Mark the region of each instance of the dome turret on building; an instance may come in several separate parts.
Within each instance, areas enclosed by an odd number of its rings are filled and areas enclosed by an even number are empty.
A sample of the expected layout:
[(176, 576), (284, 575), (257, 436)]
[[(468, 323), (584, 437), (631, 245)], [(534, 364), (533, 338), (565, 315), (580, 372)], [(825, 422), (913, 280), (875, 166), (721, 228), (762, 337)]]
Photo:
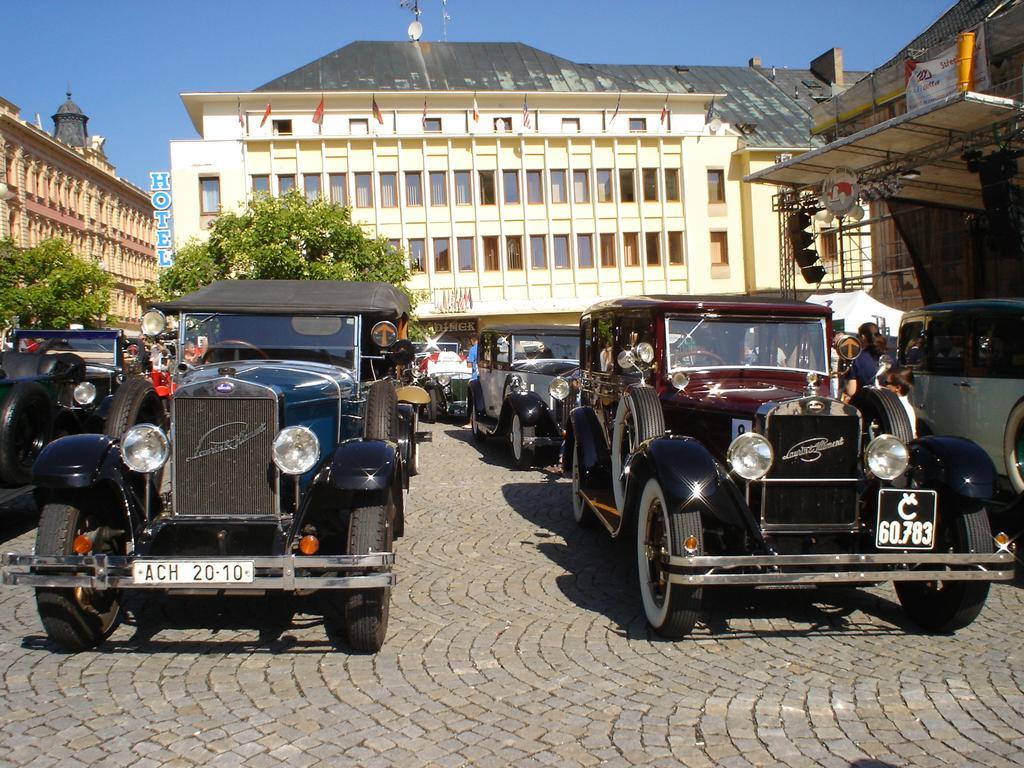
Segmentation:
[(76, 103), (71, 100), (71, 92), (67, 91), (67, 101), (60, 106), (52, 117), (55, 129), (53, 134), (57, 140), (67, 145), (77, 147), (86, 147), (88, 134), (87, 129), (88, 118)]

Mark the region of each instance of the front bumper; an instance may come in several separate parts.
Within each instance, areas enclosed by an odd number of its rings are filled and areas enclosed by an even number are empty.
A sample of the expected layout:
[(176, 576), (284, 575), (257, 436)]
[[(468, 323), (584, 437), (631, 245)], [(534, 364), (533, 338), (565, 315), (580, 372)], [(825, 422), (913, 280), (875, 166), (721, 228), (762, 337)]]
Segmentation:
[(913, 553), (776, 555), (725, 556), (662, 556), (661, 563), (668, 568), (669, 583), (684, 585), (759, 585), (871, 583), (891, 581), (1005, 581), (1014, 579), (1014, 558), (1011, 552), (1003, 550), (992, 554), (964, 553)]
[[(298, 555), (214, 558), (202, 557), (202, 563), (253, 561), (255, 578), (251, 582), (161, 583), (140, 583), (133, 578), (133, 564), (151, 561), (164, 563), (174, 558), (98, 555), (43, 556), (6, 553), (0, 557), (4, 584), (40, 587), (83, 587), (97, 590), (114, 589), (152, 589), (187, 592), (199, 589), (229, 592), (251, 592), (255, 590), (288, 591), (332, 589), (359, 589), (392, 587), (396, 582), (395, 575), (389, 570), (394, 562), (394, 554), (384, 552), (359, 555), (306, 556)], [(184, 558), (174, 561), (182, 564), (196, 562), (199, 558)], [(360, 571), (346, 576), (346, 571)]]

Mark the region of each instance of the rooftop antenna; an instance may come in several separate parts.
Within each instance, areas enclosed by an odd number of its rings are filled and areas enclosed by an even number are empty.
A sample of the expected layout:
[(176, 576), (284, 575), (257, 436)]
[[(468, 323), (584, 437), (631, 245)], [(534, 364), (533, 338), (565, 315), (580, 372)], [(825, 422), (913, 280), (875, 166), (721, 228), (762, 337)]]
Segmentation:
[(447, 11), (447, 0), (442, 0), (442, 13), (443, 35), (443, 41), (447, 43), (447, 29), (448, 23), (453, 20)]
[(423, 27), (419, 20), (421, 14), (421, 10), (419, 4), (419, 0), (400, 0), (400, 7), (409, 9), (414, 15), (414, 19), (410, 24), (407, 30), (407, 33), (410, 40), (415, 42), (419, 40), (422, 35)]

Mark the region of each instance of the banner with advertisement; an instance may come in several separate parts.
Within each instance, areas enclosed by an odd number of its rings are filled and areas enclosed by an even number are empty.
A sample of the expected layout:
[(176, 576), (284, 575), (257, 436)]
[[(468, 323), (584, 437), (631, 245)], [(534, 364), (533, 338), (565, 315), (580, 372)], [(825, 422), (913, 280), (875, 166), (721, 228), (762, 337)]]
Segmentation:
[(154, 209), (156, 248), (158, 267), (165, 268), (172, 266), (174, 261), (171, 206), (172, 206), (172, 195), (170, 179), (170, 173), (165, 171), (149, 172), (150, 180), (150, 201)]
[[(905, 63), (906, 107), (909, 112), (945, 98), (958, 92), (958, 41), (942, 51), (937, 58), (926, 61), (916, 61), (909, 58)], [(983, 92), (991, 87), (989, 73), (984, 23), (971, 30), (975, 33), (971, 77), (971, 90)]]

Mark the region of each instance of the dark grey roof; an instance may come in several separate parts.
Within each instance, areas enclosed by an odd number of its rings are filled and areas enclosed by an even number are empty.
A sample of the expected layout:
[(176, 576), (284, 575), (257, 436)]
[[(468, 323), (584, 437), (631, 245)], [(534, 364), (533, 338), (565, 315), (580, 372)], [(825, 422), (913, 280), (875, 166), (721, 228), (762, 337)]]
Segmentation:
[(373, 313), (396, 317), (409, 314), (410, 308), (407, 296), (391, 284), (379, 282), (314, 281), (293, 280), (222, 280), (169, 302), (158, 303), (154, 306), (164, 311), (243, 312), (302, 315), (348, 313)]
[(910, 57), (919, 56), (920, 52), (948, 39), (978, 24), (1002, 7), (1011, 4), (1006, 0), (959, 0), (939, 17), (936, 21), (911, 41), (898, 53), (879, 68), (882, 69)]
[(689, 66), (579, 64), (520, 43), (426, 43), (356, 41), (255, 89), (259, 91), (521, 91), (605, 93), (719, 93), (714, 105), (718, 115), (744, 133), (747, 143), (754, 146), (809, 147), (810, 117), (801, 104), (749, 66)]
[(71, 100), (71, 92), (67, 91), (67, 100), (57, 109), (55, 114), (51, 116), (54, 122), (54, 137), (68, 146), (82, 147), (86, 146), (88, 134), (87, 126), (88, 118), (76, 103)]
[[(783, 94), (796, 101), (806, 110), (810, 111), (818, 103), (829, 100), (832, 96), (832, 84), (821, 81), (810, 69), (796, 69), (772, 67), (760, 67), (755, 70), (781, 90)], [(861, 71), (844, 71), (844, 86), (836, 88), (840, 92), (870, 73)]]

